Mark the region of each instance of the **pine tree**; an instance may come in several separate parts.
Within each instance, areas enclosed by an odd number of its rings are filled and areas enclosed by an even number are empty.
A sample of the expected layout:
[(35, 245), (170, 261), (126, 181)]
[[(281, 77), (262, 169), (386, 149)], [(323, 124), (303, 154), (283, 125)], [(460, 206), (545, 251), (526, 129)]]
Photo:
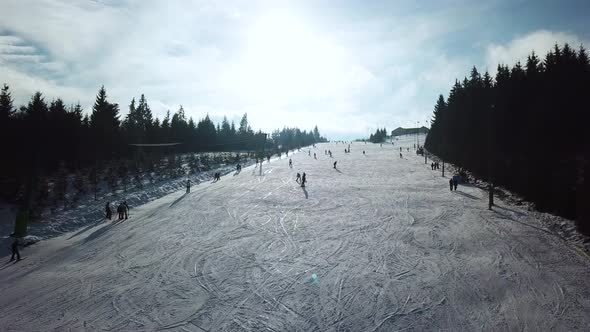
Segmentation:
[(108, 102), (105, 88), (102, 86), (96, 98), (90, 118), (90, 125), (93, 135), (93, 142), (97, 148), (98, 157), (109, 159), (115, 154), (119, 153), (121, 149), (118, 143), (119, 141), (119, 108), (118, 104), (113, 104)]
[(11, 94), (9, 90), (9, 86), (6, 84), (4, 84), (0, 92), (0, 125), (7, 123), (8, 120), (14, 113), (13, 98), (12, 100)]

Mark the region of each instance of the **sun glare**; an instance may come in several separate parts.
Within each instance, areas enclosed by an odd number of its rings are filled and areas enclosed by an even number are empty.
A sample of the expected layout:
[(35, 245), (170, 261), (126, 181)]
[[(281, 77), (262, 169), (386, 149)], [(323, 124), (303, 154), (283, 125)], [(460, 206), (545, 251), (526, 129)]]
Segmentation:
[(321, 87), (329, 86), (336, 77), (336, 70), (337, 64), (341, 57), (339, 50), (324, 37), (314, 31), (304, 22), (285, 12), (272, 12), (259, 18), (247, 33), (246, 47), (240, 68), (240, 89), (250, 97), (263, 97), (267, 99), (294, 100), (315, 95)]

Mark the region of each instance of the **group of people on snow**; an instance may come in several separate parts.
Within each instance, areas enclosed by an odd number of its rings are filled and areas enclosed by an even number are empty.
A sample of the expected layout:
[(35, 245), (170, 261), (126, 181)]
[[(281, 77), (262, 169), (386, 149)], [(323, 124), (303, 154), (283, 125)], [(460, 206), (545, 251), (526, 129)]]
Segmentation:
[(431, 164), (431, 168), (432, 170), (436, 170), (440, 169), (440, 165), (438, 161), (436, 162), (432, 162)]
[(221, 173), (220, 172), (216, 172), (214, 175), (214, 182), (219, 181), (221, 176)]
[[(127, 220), (128, 218), (129, 207), (126, 201), (122, 201), (116, 208), (118, 216), (118, 220)], [(105, 206), (105, 210), (106, 216), (107, 219), (111, 220), (112, 216), (112, 211), (111, 207), (110, 202), (107, 202)]]

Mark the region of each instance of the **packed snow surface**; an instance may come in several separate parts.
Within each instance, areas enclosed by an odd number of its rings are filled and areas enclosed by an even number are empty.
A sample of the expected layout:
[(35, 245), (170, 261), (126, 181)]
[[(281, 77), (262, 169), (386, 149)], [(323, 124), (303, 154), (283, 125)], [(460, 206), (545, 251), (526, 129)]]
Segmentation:
[[(261, 170), (252, 166), (237, 174), (227, 174), (219, 182), (194, 185), (190, 194), (179, 191), (131, 210), (130, 220), (122, 222), (104, 222), (28, 247), (21, 252), (26, 259), (13, 265), (0, 262), (0, 329), (29, 331), (106, 330), (227, 331), (243, 330), (302, 331), (485, 330), (587, 330), (590, 323), (590, 258), (542, 226), (528, 211), (499, 202), (492, 212), (487, 210), (487, 194), (475, 187), (460, 185), (457, 192), (449, 191), (448, 180), (412, 152), (412, 137), (388, 145), (352, 143), (350, 154), (344, 154), (344, 144), (322, 144), (294, 155), (291, 169), (287, 157), (264, 163)], [(304, 189), (295, 182), (295, 174), (306, 172), (308, 183)], [(334, 159), (324, 154), (325, 149), (333, 150)], [(399, 146), (405, 147), (401, 159)]]

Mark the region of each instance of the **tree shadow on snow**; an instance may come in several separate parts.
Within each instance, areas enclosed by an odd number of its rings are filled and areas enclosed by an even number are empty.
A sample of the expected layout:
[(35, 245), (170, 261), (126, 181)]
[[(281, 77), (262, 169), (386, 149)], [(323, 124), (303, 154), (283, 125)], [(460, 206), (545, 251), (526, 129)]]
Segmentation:
[(455, 191), (455, 193), (468, 198), (476, 200), (480, 200), (481, 199), (477, 197), (470, 194), (465, 193), (460, 191)]
[[(526, 214), (520, 211), (512, 210), (514, 209), (509, 209), (509, 208), (497, 205), (494, 205), (495, 208), (497, 208), (514, 213), (519, 216), (525, 216)], [(496, 212), (498, 213), (497, 210)]]
[(99, 220), (94, 223), (93, 223), (79, 231), (74, 234), (67, 239), (69, 240), (83, 233), (96, 226), (97, 226), (102, 223), (106, 220), (109, 220), (105, 218), (104, 220), (102, 219)]
[(101, 228), (100, 228), (89, 235), (82, 241), (86, 243), (99, 238), (105, 234), (110, 230), (118, 225), (122, 223), (122, 221), (118, 222), (111, 223)]

